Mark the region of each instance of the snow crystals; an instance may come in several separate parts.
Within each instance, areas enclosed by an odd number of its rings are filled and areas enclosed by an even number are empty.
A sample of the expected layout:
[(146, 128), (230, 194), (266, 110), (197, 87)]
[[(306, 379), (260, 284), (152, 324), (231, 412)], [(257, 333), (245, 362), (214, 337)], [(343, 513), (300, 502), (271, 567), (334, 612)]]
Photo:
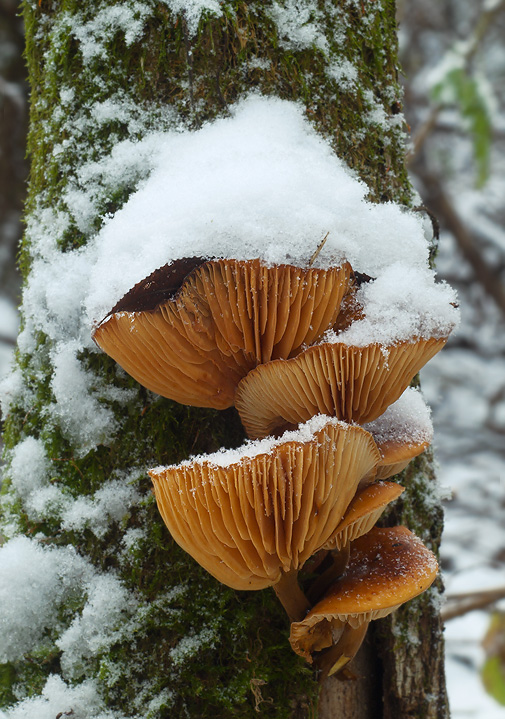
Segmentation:
[[(190, 466), (194, 464), (204, 464), (214, 467), (225, 467), (235, 464), (239, 465), (245, 460), (249, 460), (259, 455), (271, 453), (277, 446), (290, 442), (296, 442), (302, 444), (310, 442), (321, 429), (330, 424), (345, 428), (349, 426), (333, 417), (322, 415), (315, 415), (306, 422), (299, 425), (297, 429), (284, 432), (280, 437), (269, 436), (259, 440), (248, 440), (240, 447), (236, 449), (221, 449), (214, 453), (191, 458), (178, 464), (177, 466)], [(161, 471), (168, 468), (164, 467), (156, 467), (153, 472)]]
[(19, 536), (4, 544), (0, 549), (0, 662), (10, 662), (21, 658), (25, 652), (32, 651), (39, 643), (44, 641), (45, 630), (57, 623), (59, 611), (64, 600), (74, 593), (76, 585), (90, 573), (86, 561), (79, 557), (72, 547), (49, 548), (24, 536)]

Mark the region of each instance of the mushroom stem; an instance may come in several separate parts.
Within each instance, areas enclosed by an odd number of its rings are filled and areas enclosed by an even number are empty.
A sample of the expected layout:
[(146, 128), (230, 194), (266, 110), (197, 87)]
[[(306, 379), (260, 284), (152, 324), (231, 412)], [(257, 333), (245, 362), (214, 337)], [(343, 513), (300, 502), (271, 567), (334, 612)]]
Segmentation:
[(354, 657), (362, 644), (368, 628), (369, 622), (363, 622), (359, 627), (354, 628), (349, 624), (346, 625), (339, 639), (336, 644), (321, 653), (315, 661), (315, 664), (321, 672), (320, 680), (321, 682), (329, 676), (339, 673)]
[(333, 551), (331, 553), (334, 562), (312, 583), (307, 593), (309, 600), (314, 604), (321, 598), (324, 593), (346, 570), (350, 554), (350, 543), (337, 552)]
[(292, 570), (282, 574), (278, 583), (273, 586), (276, 595), (286, 611), (291, 622), (297, 622), (302, 620), (311, 608), (309, 601), (301, 589), (298, 582), (296, 570)]

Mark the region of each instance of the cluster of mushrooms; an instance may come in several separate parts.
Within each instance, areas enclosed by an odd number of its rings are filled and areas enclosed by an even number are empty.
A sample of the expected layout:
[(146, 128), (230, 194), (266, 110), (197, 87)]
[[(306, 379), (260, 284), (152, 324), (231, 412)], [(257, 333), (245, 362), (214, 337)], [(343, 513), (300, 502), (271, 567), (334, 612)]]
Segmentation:
[[(386, 506), (403, 492), (402, 486), (385, 480), (400, 471), (430, 443), (401, 429), (381, 434), (375, 421), (399, 399), (423, 365), (441, 349), (447, 338), (422, 338), (385, 347), (375, 344), (357, 348), (338, 341), (339, 333), (364, 316), (355, 296), (361, 278), (348, 263), (326, 269), (285, 265), (269, 266), (259, 260), (206, 259), (194, 257), (178, 260), (159, 269), (129, 291), (94, 330), (94, 341), (140, 383), (154, 392), (187, 405), (224, 409), (234, 405), (251, 440), (238, 450), (195, 458), (179, 465), (150, 469), (158, 508), (175, 541), (219, 581), (238, 590), (253, 590), (273, 586), (291, 621), (290, 642), (293, 650), (320, 669), (322, 677), (341, 671), (357, 652), (370, 621), (385, 616), (432, 585), (438, 569), (434, 555), (405, 527), (380, 528), (374, 527)], [(324, 338), (326, 330), (332, 330), (331, 342)]]

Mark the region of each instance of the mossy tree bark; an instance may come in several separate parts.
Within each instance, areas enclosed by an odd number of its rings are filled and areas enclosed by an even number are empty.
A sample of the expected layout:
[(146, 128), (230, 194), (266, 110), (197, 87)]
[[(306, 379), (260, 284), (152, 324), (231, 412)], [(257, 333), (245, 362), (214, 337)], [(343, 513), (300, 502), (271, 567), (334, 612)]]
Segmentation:
[[(355, 683), (329, 679), (318, 711), (319, 686), (309, 667), (290, 652), (287, 621), (272, 592), (236, 593), (217, 584), (174, 545), (158, 517), (144, 468), (177, 461), (191, 454), (239, 444), (244, 437), (235, 413), (190, 409), (155, 396), (134, 384), (103, 355), (80, 351), (77, 361), (99, 387), (112, 384), (126, 392), (124, 401), (103, 393), (102, 403), (115, 415), (116, 431), (93, 446), (78, 447), (61, 415), (47, 413), (58, 401), (52, 383), (55, 340), (49, 331), (24, 325), (32, 341), (23, 343), (18, 358), (24, 389), (11, 397), (5, 435), (7, 457), (29, 435), (43, 442), (52, 465), (52, 480), (69, 498), (92, 497), (109, 478), (141, 467), (133, 481), (141, 498), (121, 521), (111, 522), (105, 533), (63, 527), (56, 511), (35, 520), (12, 495), (7, 509), (24, 532), (60, 546), (70, 542), (101, 572), (113, 571), (136, 599), (135, 618), (136, 630), (127, 637), (120, 633), (85, 660), (79, 672), (62, 668), (57, 628), (49, 629), (44, 647), (5, 667), (4, 702), (15, 702), (17, 685), (37, 694), (49, 673), (61, 673), (66, 681), (96, 680), (107, 705), (120, 717), (254, 717), (259, 712), (266, 717), (412, 717), (441, 719), (447, 715), (435, 590), (384, 622), (367, 641)], [(412, 192), (404, 168), (403, 120), (397, 74), (395, 1), (339, 0), (332, 2), (212, 2), (200, 18), (174, 14), (172, 1), (24, 0), (31, 93), (30, 157), (31, 170), (27, 218), (32, 227), (50, 211), (56, 219), (52, 231), (62, 253), (74, 253), (98, 231), (105, 214), (117, 211), (143, 178), (131, 171), (117, 184), (95, 174), (92, 209), (85, 223), (71, 204), (76, 192), (85, 191), (85, 167), (108, 157), (118, 141), (139, 139), (154, 129), (197, 128), (207, 121), (226, 114), (231, 104), (252, 91), (301, 102), (316, 128), (329, 140), (338, 155), (368, 184), (372, 200), (412, 204)], [(408, 490), (391, 523), (404, 522), (436, 550), (440, 538), (441, 514), (435, 499), (430, 458), (420, 460), (404, 477)], [(22, 249), (21, 264), (28, 282), (38, 239), (29, 228)], [(64, 628), (84, 610), (86, 596), (63, 609), (59, 620)], [(139, 529), (138, 540), (125, 552), (123, 536)]]

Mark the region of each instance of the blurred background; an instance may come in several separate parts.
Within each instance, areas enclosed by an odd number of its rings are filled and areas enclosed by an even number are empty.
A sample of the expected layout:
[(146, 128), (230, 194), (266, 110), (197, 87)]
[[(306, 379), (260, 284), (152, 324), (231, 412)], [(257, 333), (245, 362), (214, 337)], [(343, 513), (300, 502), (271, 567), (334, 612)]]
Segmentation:
[(21, 217), (28, 166), (25, 157), (25, 142), (27, 126), (27, 91), (23, 58), (23, 25), (19, 16), (19, 3), (15, 0), (0, 0), (0, 377), (5, 371), (13, 351), (18, 325), (16, 306), (19, 302), (20, 280), (15, 264), (16, 250), (22, 231)]
[(405, 92), (405, 113), (411, 129), (410, 171), (423, 203), (434, 213), (441, 227), (437, 270), (459, 293), (463, 323), (447, 346), (422, 372), (422, 388), (432, 409), (436, 433), (435, 451), (439, 465), (438, 476), (445, 501), (446, 525), (442, 546), (442, 562), (448, 599), (443, 611), (446, 618), (447, 676), (453, 719), (505, 719), (505, 604), (501, 598), (505, 596), (505, 56), (505, 2), (501, 0), (402, 0), (399, 4), (400, 40)]
[[(422, 371), (422, 388), (433, 410), (439, 479), (446, 509), (446, 528), (442, 548), (442, 563), (448, 599), (443, 609), (446, 618), (447, 672), (453, 719), (505, 719), (505, 42), (505, 0), (397, 0), (404, 90), (404, 110), (411, 133), (408, 163), (423, 205), (435, 216), (440, 232), (437, 272), (459, 291), (463, 323), (444, 350)], [(18, 328), (17, 306), (20, 295), (20, 279), (14, 262), (22, 230), (21, 217), (27, 174), (24, 145), (27, 125), (27, 91), (23, 58), (23, 29), (16, 0), (0, 0), (0, 378), (8, 372)]]

